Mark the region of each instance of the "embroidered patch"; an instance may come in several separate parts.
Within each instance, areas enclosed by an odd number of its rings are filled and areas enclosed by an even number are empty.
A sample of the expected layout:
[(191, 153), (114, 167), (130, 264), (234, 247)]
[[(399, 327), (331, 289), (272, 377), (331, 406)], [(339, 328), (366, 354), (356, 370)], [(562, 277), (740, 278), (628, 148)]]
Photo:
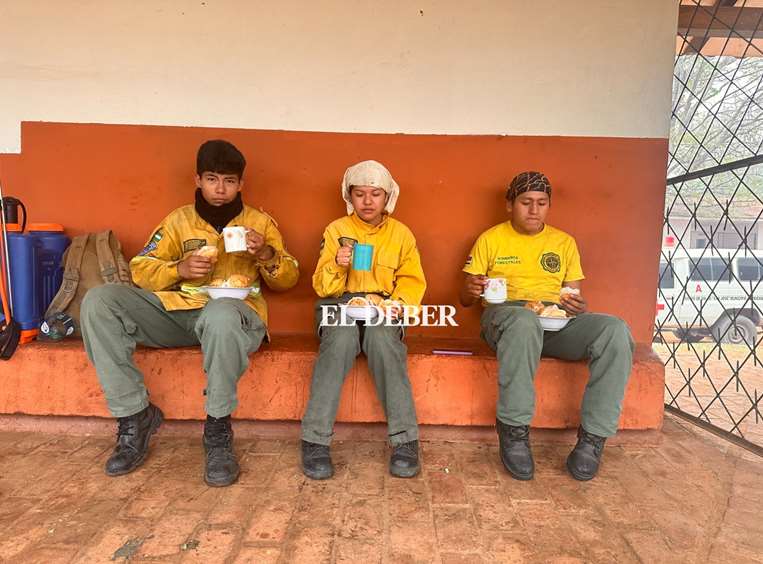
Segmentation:
[(147, 255), (157, 249), (157, 244), (156, 242), (152, 240), (151, 242), (138, 253), (138, 256), (143, 256)]
[(183, 242), (183, 253), (193, 251), (202, 247), (206, 245), (207, 243), (205, 239), (190, 239)]
[(154, 233), (149, 242), (138, 254), (138, 256), (144, 256), (150, 253), (156, 249), (158, 244), (163, 237), (163, 230), (160, 228)]
[(467, 258), (465, 265), (465, 267), (468, 267), (472, 265), (473, 261), (473, 256), (471, 255), (470, 254)]
[(551, 252), (552, 253), (544, 253), (540, 260), (541, 265), (546, 272), (553, 273), (557, 273), (560, 271), (561, 263), (559, 255)]

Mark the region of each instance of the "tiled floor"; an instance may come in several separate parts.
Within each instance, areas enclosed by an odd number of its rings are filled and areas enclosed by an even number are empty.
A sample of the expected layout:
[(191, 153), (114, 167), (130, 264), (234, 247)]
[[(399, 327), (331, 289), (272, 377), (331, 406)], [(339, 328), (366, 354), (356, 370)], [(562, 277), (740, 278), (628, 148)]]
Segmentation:
[[(654, 350), (666, 363), (666, 387), (665, 402), (673, 405), (690, 414), (708, 420), (719, 428), (739, 434), (752, 443), (763, 446), (763, 403), (760, 398), (763, 393), (763, 367), (753, 354), (748, 346), (723, 344), (719, 347), (707, 337), (702, 343), (655, 345)], [(758, 409), (753, 408), (757, 402)]]
[(332, 448), (338, 474), (328, 482), (312, 482), (301, 476), (296, 439), (237, 438), (244, 473), (237, 485), (222, 489), (209, 489), (201, 481), (202, 454), (198, 438), (161, 431), (152, 443), (151, 455), (140, 470), (119, 478), (106, 478), (101, 469), (113, 440), (109, 437), (10, 431), (0, 432), (0, 561), (41, 562), (108, 562), (115, 561), (303, 563), (324, 562), (383, 563), (432, 562), (447, 564), (481, 562), (763, 562), (763, 460), (669, 416), (661, 434), (644, 445), (632, 439), (607, 446), (602, 472), (594, 482), (578, 483), (567, 475), (562, 464), (570, 446), (568, 433), (563, 440), (538, 432), (534, 445), (538, 473), (532, 482), (514, 482), (499, 465), (494, 437), (458, 442), (428, 440), (423, 443), (424, 472), (415, 480), (392, 479), (386, 472), (388, 452), (384, 441), (344, 440)]

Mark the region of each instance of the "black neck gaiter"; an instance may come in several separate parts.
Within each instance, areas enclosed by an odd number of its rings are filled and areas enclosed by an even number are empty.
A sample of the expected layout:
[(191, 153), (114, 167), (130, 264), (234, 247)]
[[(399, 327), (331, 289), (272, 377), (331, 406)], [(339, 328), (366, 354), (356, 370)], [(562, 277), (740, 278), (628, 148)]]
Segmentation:
[(200, 188), (197, 188), (195, 195), (195, 209), (199, 216), (213, 227), (220, 234), (223, 228), (244, 209), (240, 192), (237, 193), (235, 198), (230, 202), (221, 206), (214, 206), (208, 203), (204, 198)]

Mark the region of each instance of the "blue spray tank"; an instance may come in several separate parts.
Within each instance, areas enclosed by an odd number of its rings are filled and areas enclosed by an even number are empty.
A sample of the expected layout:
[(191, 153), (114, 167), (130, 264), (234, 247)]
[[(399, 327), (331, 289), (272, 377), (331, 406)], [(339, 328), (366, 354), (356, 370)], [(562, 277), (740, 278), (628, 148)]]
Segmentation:
[[(45, 311), (60, 287), (63, 275), (62, 256), (70, 241), (63, 232), (63, 226), (56, 224), (30, 224), (26, 233), (27, 212), (22, 202), (12, 197), (5, 197), (3, 201), (7, 231), (12, 310), (14, 319), (20, 324), (22, 332), (21, 343), (28, 342), (36, 336)], [(23, 211), (23, 221), (19, 223), (18, 207)]]

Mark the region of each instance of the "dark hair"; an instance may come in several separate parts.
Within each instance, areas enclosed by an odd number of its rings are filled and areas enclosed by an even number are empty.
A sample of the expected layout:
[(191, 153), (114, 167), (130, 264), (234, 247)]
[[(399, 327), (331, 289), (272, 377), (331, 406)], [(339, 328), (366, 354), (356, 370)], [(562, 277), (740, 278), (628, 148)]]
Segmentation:
[(210, 140), (203, 143), (199, 148), (197, 155), (197, 174), (200, 175), (204, 172), (212, 172), (222, 174), (235, 174), (241, 179), (246, 165), (246, 161), (243, 155), (234, 145), (227, 141), (223, 140)]

